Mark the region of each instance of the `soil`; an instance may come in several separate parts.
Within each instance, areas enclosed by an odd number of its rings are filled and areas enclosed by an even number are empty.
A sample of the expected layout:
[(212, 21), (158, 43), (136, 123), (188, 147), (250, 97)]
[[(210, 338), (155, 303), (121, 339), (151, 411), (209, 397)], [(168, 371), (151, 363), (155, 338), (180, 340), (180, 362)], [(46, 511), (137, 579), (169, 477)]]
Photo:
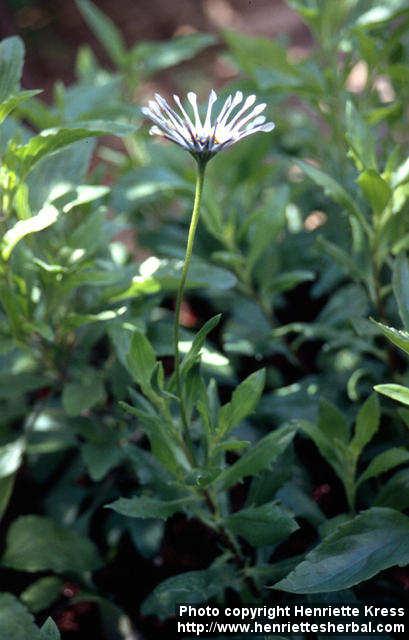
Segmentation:
[[(120, 29), (129, 46), (140, 40), (165, 40), (175, 35), (198, 31), (217, 33), (224, 29), (232, 29), (251, 35), (269, 37), (285, 37), (295, 55), (302, 55), (311, 45), (310, 33), (300, 19), (283, 0), (116, 0), (94, 0), (94, 4), (108, 15)], [(101, 46), (90, 32), (73, 0), (5, 0), (0, 5), (0, 31), (2, 37), (18, 34), (24, 39), (27, 49), (27, 60), (24, 73), (24, 83), (27, 88), (44, 88), (48, 96), (54, 83), (58, 78), (69, 84), (73, 80), (76, 51), (80, 45), (87, 43), (93, 48), (102, 62), (110, 64)], [(216, 85), (226, 80), (227, 70), (215, 51), (209, 51), (194, 62), (205, 69)]]

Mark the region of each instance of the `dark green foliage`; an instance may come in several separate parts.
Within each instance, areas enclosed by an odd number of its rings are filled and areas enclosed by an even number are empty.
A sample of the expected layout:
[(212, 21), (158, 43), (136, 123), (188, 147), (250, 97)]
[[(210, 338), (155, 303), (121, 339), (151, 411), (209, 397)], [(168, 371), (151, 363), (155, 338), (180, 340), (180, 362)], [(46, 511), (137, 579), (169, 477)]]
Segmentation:
[[(0, 512), (6, 527), (1, 565), (16, 578), (0, 597), (0, 638), (10, 640), (59, 640), (56, 615), (67, 580), (76, 582), (76, 603), (86, 602), (97, 608), (102, 640), (120, 640), (144, 616), (171, 617), (177, 603), (223, 602), (228, 588), (243, 602), (274, 603), (278, 590), (307, 597), (353, 589), (356, 600), (366, 602), (365, 587), (381, 601), (387, 591), (389, 604), (402, 605), (404, 593), (388, 569), (409, 563), (409, 504), (409, 368), (409, 162), (407, 156), (408, 9), (405, 2), (290, 0), (314, 37), (314, 47), (306, 59), (294, 60), (280, 38), (274, 41), (229, 31), (213, 36), (197, 33), (158, 42), (139, 42), (129, 48), (115, 25), (89, 0), (77, 0), (78, 9), (108, 55), (114, 70), (103, 69), (87, 46), (78, 52), (75, 84), (56, 86), (52, 105), (20, 86), (25, 47), (17, 36), (0, 42), (1, 243), (0, 248)], [(226, 93), (241, 90), (261, 96), (277, 126), (273, 134), (251, 137), (212, 160), (207, 170), (198, 235), (186, 284), (186, 319), (179, 342), (181, 395), (173, 369), (173, 304), (180, 279), (194, 188), (192, 159), (179, 148), (149, 139), (138, 108), (128, 99), (156, 74), (190, 58), (217, 42), (240, 73)], [(136, 574), (151, 561), (152, 576), (170, 576), (132, 603), (110, 588), (106, 577), (131, 544), (127, 559)], [(158, 569), (179, 535), (200, 539), (199, 557)], [(358, 91), (350, 83), (357, 65), (366, 69), (367, 79)], [(121, 148), (111, 144), (110, 135), (126, 140)]]

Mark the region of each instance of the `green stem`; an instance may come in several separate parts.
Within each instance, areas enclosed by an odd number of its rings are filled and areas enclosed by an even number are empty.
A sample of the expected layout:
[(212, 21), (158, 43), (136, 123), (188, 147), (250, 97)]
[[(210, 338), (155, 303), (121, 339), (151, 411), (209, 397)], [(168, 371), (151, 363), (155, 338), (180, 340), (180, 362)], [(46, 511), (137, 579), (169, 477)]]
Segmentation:
[(174, 326), (174, 357), (175, 377), (177, 392), (180, 402), (180, 411), (186, 438), (190, 446), (191, 444), (186, 409), (183, 394), (180, 372), (179, 349), (180, 327), (180, 314), (186, 281), (193, 250), (195, 235), (200, 213), (200, 208), (202, 196), (206, 162), (197, 161), (197, 175), (194, 204), (192, 212), (184, 261), (176, 299)]

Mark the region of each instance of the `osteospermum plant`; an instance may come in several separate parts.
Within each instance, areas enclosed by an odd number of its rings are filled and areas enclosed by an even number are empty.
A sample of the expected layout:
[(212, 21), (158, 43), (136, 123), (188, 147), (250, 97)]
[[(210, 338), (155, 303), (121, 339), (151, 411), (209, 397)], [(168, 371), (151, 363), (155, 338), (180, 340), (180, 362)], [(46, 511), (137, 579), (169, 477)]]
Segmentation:
[(149, 134), (161, 136), (175, 143), (190, 153), (197, 161), (197, 174), (195, 195), (189, 230), (184, 262), (176, 300), (174, 328), (174, 349), (176, 385), (180, 403), (182, 421), (188, 438), (189, 431), (180, 373), (179, 350), (180, 311), (188, 272), (193, 250), (194, 242), (200, 211), (206, 165), (217, 153), (230, 147), (237, 142), (252, 134), (260, 132), (270, 133), (276, 125), (272, 122), (266, 122), (266, 117), (262, 114), (266, 107), (266, 103), (258, 103), (254, 93), (245, 98), (241, 90), (227, 97), (216, 115), (217, 93), (212, 89), (209, 96), (204, 120), (200, 116), (196, 93), (190, 92), (186, 95), (191, 107), (191, 116), (187, 111), (178, 95), (173, 96), (177, 109), (173, 108), (161, 95), (155, 93), (155, 100), (149, 101), (148, 106), (142, 108), (142, 113), (154, 123)]

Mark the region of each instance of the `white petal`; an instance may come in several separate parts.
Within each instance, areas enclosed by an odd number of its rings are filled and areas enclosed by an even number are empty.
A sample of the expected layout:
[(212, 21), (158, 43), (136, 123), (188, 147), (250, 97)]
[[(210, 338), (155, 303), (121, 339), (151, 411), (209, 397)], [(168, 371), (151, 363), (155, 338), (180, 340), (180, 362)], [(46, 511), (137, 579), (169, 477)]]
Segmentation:
[(142, 109), (143, 114), (151, 120), (161, 128), (165, 130), (170, 130), (169, 124), (167, 122), (162, 116), (163, 115), (158, 115), (150, 110), (150, 109), (146, 107)]
[(232, 129), (235, 124), (240, 117), (253, 105), (256, 100), (256, 96), (254, 95), (255, 94), (248, 96), (243, 105), (241, 109), (237, 112), (233, 118), (227, 126), (231, 128)]
[(249, 129), (247, 129), (237, 134), (236, 141), (240, 140), (245, 137), (254, 133), (261, 132), (268, 132), (272, 131), (275, 127), (275, 123), (271, 122)]
[[(245, 124), (250, 120), (256, 116), (258, 116), (261, 112), (265, 110), (267, 104), (263, 103), (258, 105), (252, 110), (252, 111), (243, 118), (237, 122), (237, 120), (235, 124), (233, 129), (238, 130), (242, 128), (244, 124)], [(233, 120), (231, 124), (230, 126), (232, 126)]]
[(229, 107), (223, 115), (219, 113), (219, 117), (218, 119), (220, 123), (220, 124), (224, 125), (226, 122), (233, 109), (241, 103), (243, 99), (243, 95), (241, 91), (237, 91)]
[(195, 93), (190, 91), (187, 95), (187, 97), (193, 109), (195, 120), (195, 127), (197, 135), (200, 136), (202, 135), (202, 131), (203, 129), (198, 109), (197, 104), (197, 97)]
[(173, 95), (173, 97), (181, 112), (185, 120), (185, 122), (188, 127), (191, 131), (193, 134), (194, 130), (194, 126), (189, 116), (184, 108), (178, 95)]
[(261, 116), (257, 116), (253, 121), (248, 124), (247, 125), (245, 129), (247, 130), (251, 129), (256, 126), (258, 126), (262, 124), (266, 121), (266, 118), (267, 117), (259, 115)]
[(215, 125), (217, 125), (220, 123), (231, 106), (232, 102), (232, 97), (233, 96), (229, 95), (222, 107), (216, 119)]
[(212, 89), (209, 96), (206, 116), (203, 128), (204, 128), (204, 134), (206, 135), (210, 135), (211, 129), (211, 117), (212, 109), (214, 104), (217, 100), (217, 96), (216, 92)]
[(183, 130), (184, 126), (183, 120), (181, 118), (170, 106), (165, 99), (162, 98), (159, 94), (155, 94), (156, 99), (162, 109), (166, 114), (173, 124), (179, 129)]
[(156, 135), (163, 136), (165, 135), (163, 131), (156, 125), (153, 125), (149, 130), (149, 134), (152, 135)]

